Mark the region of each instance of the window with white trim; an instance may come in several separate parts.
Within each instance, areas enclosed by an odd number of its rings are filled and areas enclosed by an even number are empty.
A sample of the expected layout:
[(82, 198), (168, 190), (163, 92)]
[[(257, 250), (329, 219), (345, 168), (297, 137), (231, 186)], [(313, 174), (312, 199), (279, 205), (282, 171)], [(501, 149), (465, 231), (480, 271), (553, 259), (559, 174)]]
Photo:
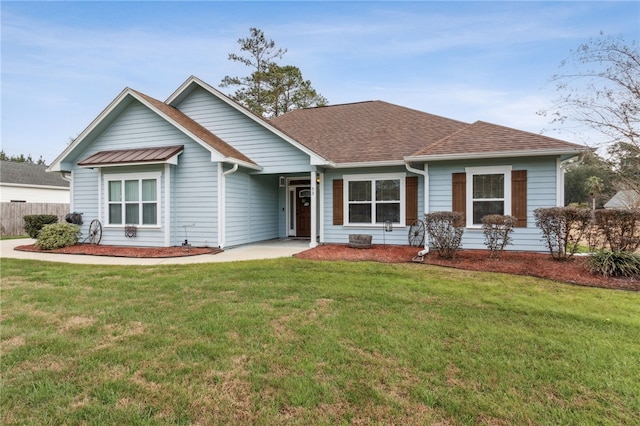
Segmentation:
[(160, 184), (160, 173), (147, 173), (143, 174), (119, 175), (105, 175), (106, 205), (106, 225), (115, 225), (159, 226)]
[(344, 216), (346, 225), (370, 225), (383, 224), (386, 220), (404, 226), (405, 220), (405, 174), (381, 174), (379, 175), (347, 175), (343, 177), (345, 185), (344, 198)]
[(478, 227), (482, 225), (482, 218), (487, 215), (494, 214), (507, 215), (511, 215), (511, 166), (499, 166), (495, 167), (474, 167), (465, 169), (467, 175), (466, 182), (467, 188), (466, 192), (467, 200), (466, 218), (467, 226)]

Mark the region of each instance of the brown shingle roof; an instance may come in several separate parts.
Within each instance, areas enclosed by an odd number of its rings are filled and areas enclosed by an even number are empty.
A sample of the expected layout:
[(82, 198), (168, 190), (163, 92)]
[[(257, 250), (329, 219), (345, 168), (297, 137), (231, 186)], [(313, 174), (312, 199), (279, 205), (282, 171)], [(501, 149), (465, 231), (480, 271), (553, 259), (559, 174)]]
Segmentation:
[(410, 157), (478, 154), (502, 152), (533, 151), (541, 150), (550, 151), (560, 150), (573, 151), (582, 150), (581, 146), (557, 139), (541, 135), (480, 121), (476, 122), (467, 126), (435, 143), (425, 147), (411, 155)]
[(183, 151), (184, 145), (175, 145), (177, 146), (156, 147), (152, 148), (119, 150), (102, 151), (92, 155), (83, 160), (78, 163), (79, 166), (90, 166), (141, 163), (152, 163), (165, 162)]
[(469, 125), (458, 121), (379, 101), (357, 103), (296, 110), (270, 120), (271, 124), (321, 156), (335, 163), (345, 163), (391, 161), (401, 161), (407, 156)]
[(252, 164), (257, 165), (255, 162), (228, 144), (201, 125), (186, 115), (175, 108), (165, 103), (148, 96), (140, 92), (132, 90), (134, 92), (156, 108), (193, 134), (208, 145), (225, 157), (240, 160)]

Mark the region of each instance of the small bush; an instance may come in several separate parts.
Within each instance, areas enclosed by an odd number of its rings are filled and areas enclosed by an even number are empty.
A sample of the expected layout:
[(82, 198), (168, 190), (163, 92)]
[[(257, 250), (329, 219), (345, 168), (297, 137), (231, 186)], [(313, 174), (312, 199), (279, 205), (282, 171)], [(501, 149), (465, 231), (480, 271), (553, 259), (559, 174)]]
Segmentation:
[(430, 246), (437, 251), (439, 256), (445, 258), (454, 258), (456, 253), (461, 247), (461, 239), (464, 232), (464, 218), (462, 214), (458, 212), (441, 211), (443, 212), (436, 212), (425, 215), (425, 222), (426, 230), (429, 236)]
[(499, 258), (507, 244), (511, 244), (512, 240), (510, 235), (518, 219), (513, 216), (505, 215), (487, 215), (482, 218), (482, 227), (485, 238), (485, 244), (490, 251), (490, 258)]
[(640, 277), (640, 254), (624, 251), (615, 251), (601, 250), (591, 254), (588, 259), (587, 265), (592, 274), (599, 274), (608, 277)]
[(23, 217), (24, 223), (24, 229), (31, 238), (38, 238), (38, 234), (45, 225), (56, 223), (58, 222), (58, 218), (54, 215), (40, 214), (38, 215), (27, 215)]
[(640, 248), (640, 210), (632, 210), (603, 209), (595, 211), (594, 222), (589, 243), (591, 250), (601, 250), (608, 249), (613, 252), (624, 251), (632, 252)]
[(39, 234), (36, 246), (41, 249), (49, 250), (76, 245), (81, 233), (80, 228), (74, 225), (65, 223), (55, 223), (43, 227)]
[(579, 247), (579, 243), (589, 228), (591, 221), (591, 214), (589, 210), (570, 207), (553, 207), (551, 208), (539, 208), (534, 210), (535, 224), (541, 229), (543, 236), (543, 240), (548, 248), (552, 257), (557, 260), (566, 260), (575, 254)]

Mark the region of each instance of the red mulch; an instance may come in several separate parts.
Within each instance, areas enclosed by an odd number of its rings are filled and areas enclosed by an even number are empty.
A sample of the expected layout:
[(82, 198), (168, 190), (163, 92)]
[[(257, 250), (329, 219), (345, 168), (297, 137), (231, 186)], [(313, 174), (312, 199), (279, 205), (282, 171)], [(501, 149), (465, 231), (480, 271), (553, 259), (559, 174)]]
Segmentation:
[(206, 248), (196, 247), (186, 248), (181, 246), (164, 248), (115, 246), (84, 244), (78, 244), (73, 246), (51, 250), (40, 250), (33, 244), (15, 247), (15, 249), (21, 251), (67, 254), (119, 257), (148, 258), (163, 258), (191, 256), (205, 254), (214, 254), (223, 251), (217, 248)]
[[(497, 272), (545, 278), (557, 281), (587, 286), (636, 291), (640, 291), (640, 280), (636, 279), (607, 278), (589, 273), (586, 268), (584, 257), (576, 257), (564, 262), (555, 261), (547, 254), (524, 252), (505, 252), (500, 259), (489, 259), (487, 250), (462, 250), (454, 260), (440, 259), (435, 252), (425, 256), (422, 263), (475, 271)], [(300, 253), (294, 256), (301, 259), (322, 260), (370, 261), (389, 263), (410, 263), (420, 248), (406, 246), (374, 245), (369, 249), (357, 249), (344, 245), (327, 244)], [(23, 251), (122, 257), (153, 258), (179, 257), (222, 252), (222, 250), (215, 248), (194, 248), (187, 249), (183, 247), (153, 248), (80, 244), (70, 247), (47, 251), (38, 249), (33, 244), (16, 247), (16, 250)]]
[[(549, 254), (522, 252), (504, 252), (501, 259), (489, 259), (487, 250), (461, 250), (455, 259), (451, 260), (439, 258), (437, 253), (433, 252), (426, 256), (421, 263), (469, 270), (488, 272), (499, 272), (543, 278), (580, 285), (625, 290), (640, 291), (640, 280), (636, 279), (608, 278), (598, 275), (593, 275), (586, 269), (584, 257), (575, 257), (567, 261), (561, 262), (553, 260)], [(360, 249), (352, 248), (347, 245), (322, 245), (295, 255), (302, 259), (323, 260), (372, 261), (394, 263), (411, 262), (420, 249), (415, 247), (374, 245), (369, 249)]]

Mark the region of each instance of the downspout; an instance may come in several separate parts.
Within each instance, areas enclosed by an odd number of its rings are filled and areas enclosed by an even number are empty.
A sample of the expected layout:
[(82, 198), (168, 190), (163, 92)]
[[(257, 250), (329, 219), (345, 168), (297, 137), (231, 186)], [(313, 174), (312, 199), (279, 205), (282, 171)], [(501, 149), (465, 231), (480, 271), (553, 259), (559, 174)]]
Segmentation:
[[(424, 196), (423, 194), (424, 202), (424, 214), (429, 213), (429, 185), (428, 164), (424, 163), (424, 170), (413, 168), (410, 164), (410, 162), (405, 162), (405, 166), (408, 171), (423, 176), (424, 180)], [(420, 252), (422, 256), (423, 255), (428, 253), (428, 238), (425, 238), (424, 246), (424, 250)], [(406, 224), (409, 226), (411, 224)]]
[(70, 206), (69, 213), (73, 212), (74, 203), (73, 194), (74, 196), (73, 183), (73, 171), (72, 171), (68, 173), (61, 173), (61, 177), (65, 180), (69, 182), (69, 208)]
[(310, 243), (309, 247), (312, 248), (317, 247), (317, 206), (316, 181), (317, 177), (316, 170), (312, 169), (310, 176), (311, 204), (311, 215), (310, 226), (311, 228)]
[(219, 162), (218, 165), (218, 247), (223, 250), (226, 242), (226, 229), (225, 225), (226, 219), (226, 176), (236, 172), (239, 166), (235, 163), (232, 168), (226, 171), (223, 171), (224, 166), (224, 162)]

